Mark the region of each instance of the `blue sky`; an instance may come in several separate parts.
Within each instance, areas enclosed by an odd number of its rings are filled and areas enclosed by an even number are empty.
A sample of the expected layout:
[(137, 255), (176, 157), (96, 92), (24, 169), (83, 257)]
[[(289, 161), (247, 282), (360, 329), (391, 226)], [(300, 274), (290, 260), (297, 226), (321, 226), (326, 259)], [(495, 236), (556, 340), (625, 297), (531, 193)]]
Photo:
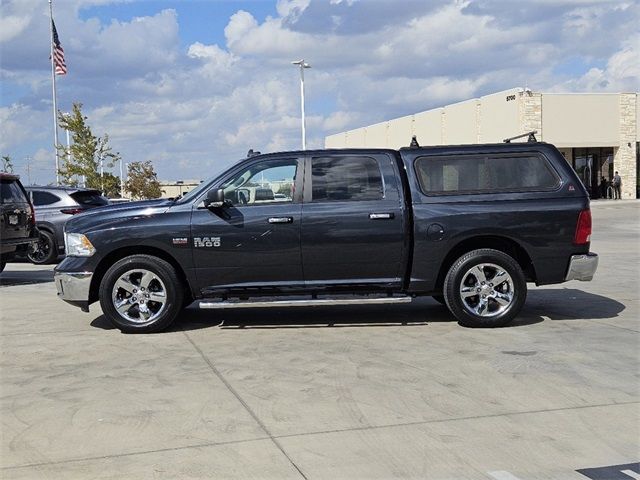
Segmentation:
[[(306, 74), (308, 146), (322, 147), (325, 135), (514, 87), (527, 86), (535, 90), (606, 92), (638, 90), (639, 7), (636, 1), (572, 0), (516, 2), (508, 0), (323, 0), (195, 1), (54, 0), (56, 25), (67, 57), (68, 75), (58, 78), (59, 109), (70, 110), (72, 102), (81, 102), (95, 135), (109, 134), (111, 144), (126, 162), (152, 160), (161, 179), (200, 179), (244, 156), (249, 148), (264, 151), (298, 149), (300, 144), (298, 72), (289, 62), (303, 57), (314, 66)], [(13, 156), (19, 174), (25, 175), (26, 157), (30, 157), (32, 179), (44, 184), (54, 180), (47, 2), (43, 0), (2, 0), (0, 7), (0, 154)]]
[(225, 44), (224, 30), (231, 16), (239, 10), (249, 11), (257, 20), (263, 22), (267, 16), (273, 16), (277, 15), (275, 2), (269, 1), (214, 1), (210, 0), (176, 1), (146, 1), (91, 6), (83, 9), (78, 13), (80, 18), (86, 20), (96, 17), (105, 25), (115, 19), (125, 23), (136, 17), (145, 17), (152, 16), (160, 10), (175, 9), (180, 25), (180, 44), (185, 49), (194, 42), (199, 42), (209, 44)]

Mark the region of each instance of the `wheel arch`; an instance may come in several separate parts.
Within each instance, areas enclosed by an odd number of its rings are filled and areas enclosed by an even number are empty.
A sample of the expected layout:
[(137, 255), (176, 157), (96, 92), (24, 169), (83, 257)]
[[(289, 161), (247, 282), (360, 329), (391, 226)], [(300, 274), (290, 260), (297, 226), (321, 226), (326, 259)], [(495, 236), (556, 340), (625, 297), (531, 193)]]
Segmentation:
[(36, 225), (39, 230), (44, 230), (53, 235), (55, 239), (55, 228), (52, 223), (44, 222), (37, 222)]
[(441, 291), (448, 271), (456, 260), (466, 253), (473, 250), (485, 248), (495, 249), (511, 256), (519, 264), (523, 271), (526, 281), (536, 282), (537, 278), (534, 265), (530, 255), (524, 247), (516, 241), (508, 237), (496, 235), (476, 235), (460, 241), (450, 249), (440, 267), (437, 279), (437, 289)]
[(100, 284), (107, 270), (116, 262), (126, 257), (137, 254), (154, 256), (163, 259), (173, 266), (184, 287), (184, 292), (185, 298), (189, 303), (194, 299), (189, 280), (182, 266), (174, 257), (164, 250), (156, 247), (148, 246), (129, 246), (116, 249), (105, 255), (95, 269), (92, 277), (89, 295), (89, 304), (98, 301)]

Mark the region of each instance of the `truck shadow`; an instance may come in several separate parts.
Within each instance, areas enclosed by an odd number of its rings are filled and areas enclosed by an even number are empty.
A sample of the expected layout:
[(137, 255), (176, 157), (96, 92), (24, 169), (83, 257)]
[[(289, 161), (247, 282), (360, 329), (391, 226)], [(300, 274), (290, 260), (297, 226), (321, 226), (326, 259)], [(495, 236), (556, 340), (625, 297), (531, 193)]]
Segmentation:
[(0, 275), (0, 287), (16, 286), (23, 285), (46, 283), (53, 282), (53, 269), (45, 267), (39, 270), (12, 270), (10, 265), (7, 265), (6, 269)]
[[(427, 326), (432, 323), (452, 322), (456, 321), (447, 308), (429, 297), (425, 297), (405, 305), (373, 305), (354, 306), (279, 308), (224, 310), (201, 310), (194, 306), (190, 307), (183, 312), (168, 332), (187, 331), (216, 327), (224, 329), (281, 329), (300, 328), (409, 327), (414, 328)], [(508, 328), (515, 328), (544, 322), (545, 317), (553, 321), (561, 321), (581, 319), (608, 319), (617, 317), (625, 308), (624, 304), (607, 297), (574, 289), (559, 289), (537, 288), (531, 290), (522, 312)], [(107, 329), (113, 328), (104, 315), (92, 320), (91, 325), (96, 328)]]
[(551, 320), (609, 319), (617, 317), (626, 308), (624, 304), (608, 297), (573, 288), (533, 288), (529, 292), (523, 313), (528, 313), (547, 317)]

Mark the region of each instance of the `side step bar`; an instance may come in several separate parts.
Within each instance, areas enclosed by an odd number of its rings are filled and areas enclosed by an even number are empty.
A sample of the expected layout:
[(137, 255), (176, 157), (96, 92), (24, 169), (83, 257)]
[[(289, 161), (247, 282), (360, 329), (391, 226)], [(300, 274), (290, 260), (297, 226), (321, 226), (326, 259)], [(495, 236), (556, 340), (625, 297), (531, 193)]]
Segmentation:
[(219, 309), (242, 308), (258, 308), (281, 307), (296, 307), (350, 305), (392, 304), (410, 303), (413, 298), (406, 296), (401, 297), (385, 297), (363, 298), (334, 298), (312, 299), (274, 300), (268, 301), (240, 301), (236, 302), (230, 301), (199, 301), (199, 309)]

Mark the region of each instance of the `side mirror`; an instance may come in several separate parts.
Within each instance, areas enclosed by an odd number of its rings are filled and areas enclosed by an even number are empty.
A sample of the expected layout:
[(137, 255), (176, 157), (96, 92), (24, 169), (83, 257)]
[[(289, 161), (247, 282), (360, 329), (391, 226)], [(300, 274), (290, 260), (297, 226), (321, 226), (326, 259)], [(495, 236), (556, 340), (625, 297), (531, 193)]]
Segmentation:
[(206, 208), (219, 208), (227, 205), (224, 196), (224, 190), (220, 188), (221, 189), (212, 189), (208, 191), (206, 199)]

